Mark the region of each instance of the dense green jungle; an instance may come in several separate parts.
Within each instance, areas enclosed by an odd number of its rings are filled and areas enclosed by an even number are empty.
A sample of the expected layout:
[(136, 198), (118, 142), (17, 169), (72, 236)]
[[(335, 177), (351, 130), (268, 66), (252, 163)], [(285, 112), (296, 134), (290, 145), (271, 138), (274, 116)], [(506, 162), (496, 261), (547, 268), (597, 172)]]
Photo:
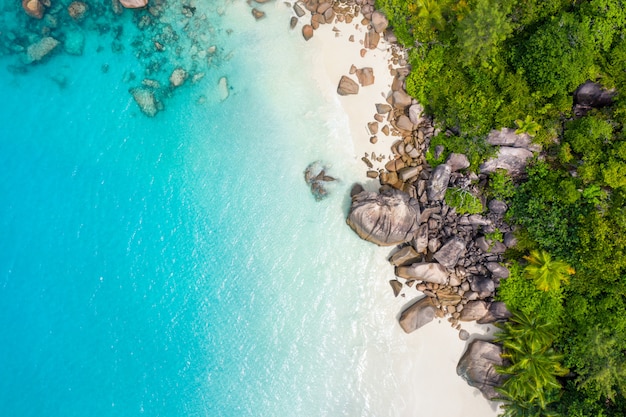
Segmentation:
[[(522, 178), (510, 178), (504, 171), (492, 174), (484, 191), (490, 198), (504, 199), (509, 207), (507, 221), (517, 227), (518, 246), (506, 254), (510, 277), (502, 281), (497, 295), (515, 315), (501, 326), (496, 339), (502, 344), (508, 363), (498, 371), (510, 376), (500, 389), (504, 416), (626, 416), (626, 133), (623, 126), (626, 113), (626, 0), (377, 0), (376, 6), (386, 14), (395, 35), (409, 52), (411, 71), (406, 81), (407, 92), (421, 102), (445, 134), (437, 137), (430, 142), (467, 154), (474, 170), (487, 155), (484, 139), (493, 128), (510, 127), (529, 134), (542, 149)], [(574, 106), (574, 92), (588, 80), (600, 84), (612, 100), (600, 106)]]

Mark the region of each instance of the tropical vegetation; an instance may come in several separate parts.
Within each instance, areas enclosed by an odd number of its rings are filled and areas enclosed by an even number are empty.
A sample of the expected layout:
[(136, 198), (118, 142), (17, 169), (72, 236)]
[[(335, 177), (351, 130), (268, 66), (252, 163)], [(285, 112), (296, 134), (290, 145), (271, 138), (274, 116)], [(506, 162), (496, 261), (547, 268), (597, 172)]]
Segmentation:
[[(483, 138), (493, 129), (508, 127), (530, 135), (543, 149), (541, 156), (531, 163), (523, 180), (514, 180), (499, 171), (487, 178), (487, 196), (508, 201), (508, 220), (517, 226), (518, 246), (507, 254), (511, 274), (502, 281), (497, 296), (516, 314), (499, 336), (511, 364), (500, 369), (510, 377), (502, 388), (505, 416), (625, 416), (626, 412), (626, 134), (626, 0), (377, 0), (376, 7), (386, 12), (395, 35), (408, 49), (412, 69), (406, 80), (407, 92), (420, 101), (434, 118), (443, 133), (433, 139), (426, 157), (430, 164), (442, 163), (449, 152), (467, 152), (474, 171), (488, 154)], [(573, 94), (588, 79), (616, 92), (611, 105), (602, 108), (574, 111)], [(522, 329), (539, 323), (550, 328), (550, 338), (532, 342)]]

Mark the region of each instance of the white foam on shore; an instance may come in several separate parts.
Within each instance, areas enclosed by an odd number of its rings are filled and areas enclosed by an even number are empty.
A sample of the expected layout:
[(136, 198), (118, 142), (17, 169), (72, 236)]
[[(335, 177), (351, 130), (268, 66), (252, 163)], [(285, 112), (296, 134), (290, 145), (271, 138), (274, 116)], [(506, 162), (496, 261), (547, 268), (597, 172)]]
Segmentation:
[[(281, 369), (273, 369), (270, 416), (291, 408), (293, 415), (349, 415), (403, 417), (488, 417), (497, 415), (496, 404), (485, 400), (477, 389), (470, 387), (456, 373), (456, 365), (466, 345), (446, 320), (439, 320), (407, 336), (397, 324), (397, 317), (404, 306), (420, 295), (414, 288), (405, 288), (406, 296), (394, 298), (388, 281), (394, 278), (393, 269), (386, 260), (392, 248), (380, 248), (358, 239), (346, 226), (342, 217), (351, 181), (365, 181), (366, 166), (359, 160), (365, 152), (389, 155), (391, 145), (397, 138), (379, 133), (377, 145), (370, 144), (367, 123), (373, 120), (376, 103), (384, 103), (392, 82), (388, 66), (391, 53), (382, 39), (379, 48), (360, 56), (365, 30), (354, 23), (323, 25), (307, 43), (301, 36), (301, 25), (307, 20), (304, 16), (293, 32), (287, 29), (292, 12), (281, 2), (259, 6), (268, 16), (262, 20), (237, 26), (236, 30), (249, 30), (250, 43), (238, 54), (248, 54), (259, 68), (256, 78), (259, 91), (240, 91), (237, 74), (225, 74), (233, 88), (229, 102), (247, 94), (263, 94), (268, 114), (280, 113), (289, 140), (277, 146), (276, 153), (283, 187), (291, 185), (290, 176), (299, 175), (308, 162), (319, 158), (334, 165), (332, 174), (338, 173), (344, 184), (337, 193), (313, 209), (294, 200), (309, 192), (296, 184), (285, 197), (273, 221), (297, 236), (261, 236), (265, 229), (256, 225), (252, 230), (259, 230), (259, 236), (252, 236), (251, 241), (263, 241), (268, 245), (254, 255), (273, 266), (272, 275), (282, 274), (281, 269), (299, 259), (302, 268), (289, 276), (290, 287), (273, 302), (281, 308), (268, 322), (286, 319), (275, 343), (279, 346), (291, 344), (287, 356), (273, 358)], [(374, 85), (361, 87), (358, 95), (341, 97), (335, 92), (341, 75), (348, 75), (352, 63), (358, 68), (373, 67), (376, 80)], [(488, 337), (488, 327), (462, 324), (474, 336)], [(329, 232), (327, 247), (305, 248), (298, 244), (308, 237), (311, 242), (323, 242)], [(249, 13), (249, 6), (233, 3), (235, 20)], [(256, 50), (257, 44), (265, 47), (268, 36), (291, 38), (276, 40), (276, 46)], [(283, 213), (301, 212), (302, 224), (293, 221)], [(313, 310), (300, 311), (313, 298)], [(268, 283), (252, 288), (261, 294)], [(308, 408), (311, 402), (319, 404), (319, 410)], [(259, 122), (258, 130), (265, 130), (264, 124)], [(279, 159), (289, 153), (289, 160)], [(287, 254), (283, 248), (291, 243)], [(308, 276), (317, 268), (316, 276)], [(354, 43), (347, 40), (354, 34)], [(321, 97), (315, 97), (316, 88)]]
[[(406, 297), (393, 298), (388, 280), (394, 278), (393, 269), (384, 259), (390, 251), (380, 247), (376, 252), (383, 262), (377, 263), (377, 280), (363, 287), (361, 312), (363, 323), (360, 332), (366, 347), (358, 361), (359, 389), (365, 395), (369, 410), (364, 415), (451, 417), (455, 416), (484, 417), (498, 415), (497, 404), (484, 399), (478, 390), (471, 387), (456, 374), (456, 366), (467, 344), (458, 338), (458, 332), (443, 318), (407, 336), (398, 325), (397, 318), (402, 308), (411, 303), (420, 293), (405, 286)], [(390, 94), (393, 77), (390, 72), (392, 54), (391, 45), (381, 38), (378, 47), (360, 56), (367, 27), (360, 25), (360, 17), (351, 22), (321, 25), (306, 45), (313, 49), (312, 75), (327, 102), (344, 111), (347, 117), (354, 156), (365, 174), (366, 166), (359, 160), (364, 154), (391, 155), (390, 147), (398, 137), (384, 135), (380, 130), (386, 122), (380, 124), (375, 145), (368, 140), (372, 136), (367, 127), (376, 112), (376, 103), (386, 103), (385, 99)], [(348, 74), (352, 65), (358, 68), (373, 67), (375, 84), (359, 88), (358, 95), (342, 96), (337, 94), (337, 87), (342, 74), (357, 81), (356, 75)], [(493, 331), (491, 327), (465, 322), (462, 327), (471, 334), (471, 338), (490, 338)], [(377, 168), (385, 163), (386, 157), (381, 163), (374, 163)], [(293, 31), (299, 36), (300, 25)], [(300, 20), (306, 23), (307, 15)]]

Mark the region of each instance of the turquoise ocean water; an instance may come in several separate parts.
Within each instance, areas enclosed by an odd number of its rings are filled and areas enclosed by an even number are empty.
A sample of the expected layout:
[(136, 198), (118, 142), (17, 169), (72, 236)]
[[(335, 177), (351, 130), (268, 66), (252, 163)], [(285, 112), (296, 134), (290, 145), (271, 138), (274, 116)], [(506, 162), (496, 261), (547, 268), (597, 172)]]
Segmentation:
[[(182, 38), (179, 54), (165, 50), (165, 74), (150, 74), (166, 85), (168, 68), (193, 66), (205, 76), (195, 84), (189, 80), (163, 101), (166, 108), (151, 119), (142, 114), (128, 91), (150, 77), (133, 44), (141, 34), (133, 12), (86, 19), (83, 25), (58, 22), (81, 32), (85, 41), (82, 57), (58, 52), (41, 64), (22, 65), (23, 53), (5, 53), (0, 59), (0, 223), (0, 416), (307, 416), (376, 415), (370, 408), (374, 391), (363, 386), (359, 364), (367, 346), (360, 323), (370, 310), (368, 283), (378, 278), (381, 251), (359, 240), (344, 223), (350, 185), (363, 176), (362, 166), (355, 163), (345, 117), (320, 97), (306, 67), (314, 59), (298, 33), (288, 31), (289, 11), (280, 3), (263, 6), (268, 18), (255, 22), (246, 2), (197, 1), (195, 13), (206, 14), (199, 38), (217, 48), (212, 62), (202, 53), (198, 64), (187, 60), (193, 52)], [(316, 159), (329, 164), (331, 174), (341, 179), (327, 199), (316, 203), (303, 180), (304, 167)], [(21, 15), (18, 2), (2, 0), (1, 42), (30, 43), (20, 35), (23, 25), (39, 31)], [(171, 29), (182, 34), (181, 7), (172, 7)], [(230, 96), (220, 102), (218, 79), (227, 76)]]

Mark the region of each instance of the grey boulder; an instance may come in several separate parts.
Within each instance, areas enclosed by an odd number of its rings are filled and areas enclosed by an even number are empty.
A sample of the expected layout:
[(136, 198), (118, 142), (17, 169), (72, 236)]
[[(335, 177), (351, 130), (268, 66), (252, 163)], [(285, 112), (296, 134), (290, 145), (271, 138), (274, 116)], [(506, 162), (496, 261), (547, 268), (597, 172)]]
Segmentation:
[(425, 296), (418, 300), (403, 311), (399, 319), (399, 323), (401, 327), (406, 333), (410, 333), (422, 327), (432, 321), (436, 315), (436, 308), (430, 297)]
[(397, 245), (412, 240), (418, 228), (419, 210), (419, 205), (405, 193), (394, 189), (387, 189), (379, 193), (363, 191), (353, 197), (347, 220), (347, 224), (363, 239), (381, 246)]
[(466, 351), (461, 358), (457, 365), (457, 374), (463, 378), (471, 386), (479, 389), (484, 397), (491, 401), (495, 399), (499, 396), (495, 389), (503, 384), (505, 377), (496, 371), (496, 366), (502, 366), (504, 362), (501, 356), (502, 350), (500, 346), (483, 340), (474, 340), (469, 345)]

